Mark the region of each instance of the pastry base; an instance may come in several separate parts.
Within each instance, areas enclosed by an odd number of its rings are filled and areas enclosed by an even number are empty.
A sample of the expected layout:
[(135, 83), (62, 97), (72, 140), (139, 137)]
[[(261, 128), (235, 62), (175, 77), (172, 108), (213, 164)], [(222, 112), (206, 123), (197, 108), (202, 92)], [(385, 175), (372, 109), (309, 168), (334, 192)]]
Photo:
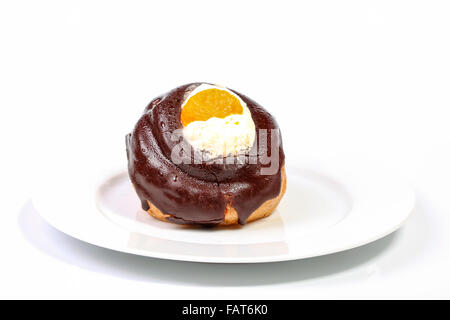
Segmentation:
[[(270, 199), (265, 202), (249, 216), (247, 222), (254, 221), (266, 217), (270, 216), (276, 208), (284, 195), (286, 190), (287, 180), (284, 165), (281, 170), (282, 184), (280, 194), (276, 198)], [(238, 224), (238, 213), (229, 203), (225, 209), (225, 216), (224, 221), (218, 225), (234, 225)], [(147, 200), (149, 207), (147, 211), (151, 216), (157, 219), (162, 221), (171, 222), (166, 219), (172, 215), (163, 213), (149, 201)]]

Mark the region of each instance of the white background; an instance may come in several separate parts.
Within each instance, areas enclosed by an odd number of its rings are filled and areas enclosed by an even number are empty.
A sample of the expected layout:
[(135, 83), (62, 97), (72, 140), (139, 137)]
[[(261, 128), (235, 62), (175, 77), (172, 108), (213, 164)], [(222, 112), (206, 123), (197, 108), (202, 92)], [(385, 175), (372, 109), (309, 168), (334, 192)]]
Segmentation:
[[(2, 1), (0, 5), (0, 129), (1, 145), (0, 298), (398, 298), (450, 298), (450, 110), (450, 3), (442, 1), (242, 1), (140, 1)], [(206, 81), (224, 85), (242, 92), (259, 102), (276, 116), (286, 140), (296, 140), (298, 150), (286, 150), (288, 162), (299, 157), (332, 157), (338, 155), (366, 158), (393, 169), (413, 185), (417, 194), (417, 205), (407, 224), (396, 233), (369, 245), (334, 255), (292, 262), (255, 265), (214, 265), (166, 261), (121, 254), (89, 245), (64, 235), (41, 220), (30, 201), (33, 187), (46, 188), (52, 181), (35, 181), (41, 163), (52, 161), (52, 152), (62, 149), (70, 160), (71, 144), (76, 144), (77, 132), (96, 127), (99, 150), (123, 144), (125, 134), (130, 131), (145, 105), (151, 98), (176, 86), (193, 81)], [(71, 164), (69, 170), (83, 170), (83, 164)], [(119, 147), (116, 156), (123, 157), (124, 149)], [(86, 159), (96, 156), (86, 149)], [(68, 195), (68, 199), (76, 202), (76, 195)], [(72, 150), (79, 153), (82, 146)]]

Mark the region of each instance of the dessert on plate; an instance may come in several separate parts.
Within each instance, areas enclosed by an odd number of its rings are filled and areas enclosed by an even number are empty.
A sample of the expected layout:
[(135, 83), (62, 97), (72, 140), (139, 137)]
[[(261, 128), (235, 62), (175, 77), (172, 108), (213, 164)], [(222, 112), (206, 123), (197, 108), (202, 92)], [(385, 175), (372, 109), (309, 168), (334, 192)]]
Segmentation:
[(176, 88), (152, 100), (148, 105), (132, 131), (126, 137), (126, 145), (129, 175), (144, 210), (157, 219), (178, 224), (223, 225), (244, 224), (270, 215), (281, 201), (286, 189), (286, 176), (284, 165), (285, 160), (279, 128), (274, 118), (260, 105), (246, 96), (228, 88), (206, 83), (191, 83)]

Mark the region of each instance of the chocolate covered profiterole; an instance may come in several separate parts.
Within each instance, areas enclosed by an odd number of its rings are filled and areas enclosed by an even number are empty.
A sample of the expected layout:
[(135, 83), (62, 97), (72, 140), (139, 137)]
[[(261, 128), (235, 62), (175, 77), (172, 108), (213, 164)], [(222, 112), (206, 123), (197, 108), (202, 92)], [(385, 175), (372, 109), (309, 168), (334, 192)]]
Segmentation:
[(157, 219), (180, 224), (221, 225), (243, 224), (269, 215), (274, 211), (284, 194), (286, 187), (285, 160), (279, 128), (274, 118), (263, 108), (253, 100), (231, 89), (206, 83), (193, 83), (178, 87), (167, 93), (153, 99), (146, 108), (131, 133), (126, 136), (126, 145), (129, 175), (144, 210)]

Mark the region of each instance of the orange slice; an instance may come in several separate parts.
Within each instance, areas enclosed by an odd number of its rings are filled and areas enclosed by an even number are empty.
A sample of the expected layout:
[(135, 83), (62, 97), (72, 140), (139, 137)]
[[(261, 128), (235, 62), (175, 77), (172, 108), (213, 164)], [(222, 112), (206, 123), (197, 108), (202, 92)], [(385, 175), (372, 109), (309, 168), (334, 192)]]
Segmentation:
[(224, 90), (212, 88), (203, 90), (191, 96), (184, 106), (181, 112), (181, 121), (184, 127), (185, 126), (194, 121), (205, 121), (213, 117), (224, 118), (233, 114), (243, 114), (243, 109), (239, 100), (235, 96)]

